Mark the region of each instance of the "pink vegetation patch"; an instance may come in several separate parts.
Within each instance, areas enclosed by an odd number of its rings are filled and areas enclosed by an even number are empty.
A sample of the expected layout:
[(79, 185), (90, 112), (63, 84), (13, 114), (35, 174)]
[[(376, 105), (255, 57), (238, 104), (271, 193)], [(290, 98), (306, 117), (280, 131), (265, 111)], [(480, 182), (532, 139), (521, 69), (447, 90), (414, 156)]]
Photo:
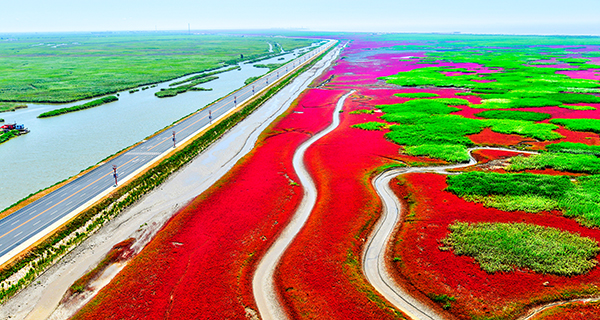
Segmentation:
[(299, 103), (290, 115), (281, 120), (263, 135), (255, 149), (243, 159), (221, 180), (178, 212), (146, 247), (97, 296), (76, 315), (74, 319), (197, 319), (201, 318), (212, 319), (245, 318), (246, 306), (256, 310), (252, 292), (252, 274), (257, 262), (290, 219), (302, 196), (302, 189), (293, 182), (299, 181), (292, 167), (293, 153), (299, 145), (314, 133), (323, 129), (331, 122), (331, 112), (343, 91), (314, 89), (304, 93), (302, 101), (306, 101), (306, 107)]
[(566, 75), (571, 78), (578, 79), (600, 80), (600, 70), (595, 70), (591, 69), (593, 70), (588, 70), (558, 71), (557, 74), (562, 74)]
[(396, 263), (399, 281), (407, 284), (422, 294), (448, 295), (456, 298), (449, 312), (460, 318), (467, 319), (484, 317), (489, 318), (512, 318), (521, 313), (530, 305), (540, 301), (549, 301), (561, 298), (563, 293), (588, 289), (593, 291), (600, 283), (600, 268), (596, 267), (587, 274), (569, 277), (539, 274), (528, 270), (521, 270), (489, 274), (482, 270), (474, 259), (466, 256), (457, 256), (453, 252), (439, 250), (440, 240), (448, 235), (448, 225), (458, 221), (471, 223), (486, 222), (523, 222), (561, 229), (600, 241), (600, 230), (586, 228), (556, 212), (545, 212), (533, 214), (520, 211), (506, 212), (491, 208), (486, 208), (481, 204), (467, 202), (451, 193), (443, 190), (447, 187), (446, 176), (431, 173), (419, 174), (404, 175), (406, 183), (401, 187), (392, 181), (391, 186), (396, 189), (399, 199), (404, 199), (408, 194), (412, 203), (411, 208), (415, 216), (406, 218), (397, 237), (398, 241), (394, 250), (394, 257), (399, 257), (401, 262)]

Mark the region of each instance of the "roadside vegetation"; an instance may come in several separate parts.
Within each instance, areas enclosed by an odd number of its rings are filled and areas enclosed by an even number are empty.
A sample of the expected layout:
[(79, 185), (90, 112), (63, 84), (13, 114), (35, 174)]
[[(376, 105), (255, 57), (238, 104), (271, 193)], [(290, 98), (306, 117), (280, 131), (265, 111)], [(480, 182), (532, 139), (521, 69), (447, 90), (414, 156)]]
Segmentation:
[(478, 262), (482, 269), (489, 273), (500, 272), (509, 272), (517, 268), (527, 268), (536, 272), (554, 274), (564, 276), (571, 276), (585, 273), (597, 265), (595, 258), (600, 251), (597, 242), (591, 239), (554, 228), (550, 228), (537, 225), (522, 223), (468, 223), (458, 222), (447, 226), (451, 233), (442, 240), (442, 250), (451, 250), (457, 255), (464, 255), (472, 257)]
[(42, 113), (42, 114), (38, 115), (38, 118), (44, 118), (56, 116), (68, 113), (74, 112), (91, 108), (95, 107), (118, 100), (117, 96), (108, 96), (98, 99), (94, 100), (84, 104), (71, 107), (57, 109)]
[(11, 297), (41, 274), (56, 261), (61, 258), (100, 227), (166, 180), (173, 173), (193, 159), (231, 128), (245, 118), (263, 103), (318, 60), (319, 58), (301, 68), (249, 103), (242, 109), (216, 124), (204, 134), (191, 142), (185, 147), (149, 170), (139, 177), (122, 186), (106, 198), (94, 206), (81, 213), (42, 242), (0, 270), (0, 303)]
[(244, 83), (246, 85), (247, 85), (259, 79), (262, 76), (254, 76), (256, 77), (251, 77), (245, 80)]

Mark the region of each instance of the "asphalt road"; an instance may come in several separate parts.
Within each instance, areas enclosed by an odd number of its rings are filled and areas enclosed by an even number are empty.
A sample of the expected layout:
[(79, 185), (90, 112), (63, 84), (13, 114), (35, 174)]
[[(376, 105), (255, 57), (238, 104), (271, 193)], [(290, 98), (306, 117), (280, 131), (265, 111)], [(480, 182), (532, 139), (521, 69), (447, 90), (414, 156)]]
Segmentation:
[(113, 165), (117, 167), (117, 175), (118, 179), (128, 176), (173, 148), (173, 131), (177, 142), (181, 141), (208, 127), (210, 123), (227, 113), (275, 81), (292, 71), (295, 67), (326, 49), (331, 42), (329, 42), (319, 48), (315, 49), (265, 76), (225, 97), (211, 106), (176, 124), (171, 128), (147, 140), (123, 154), (107, 162), (5, 218), (0, 221), (0, 264), (5, 262), (20, 252), (19, 246), (36, 240), (51, 232), (48, 228), (96, 197), (109, 190), (115, 188), (115, 179), (113, 175)]

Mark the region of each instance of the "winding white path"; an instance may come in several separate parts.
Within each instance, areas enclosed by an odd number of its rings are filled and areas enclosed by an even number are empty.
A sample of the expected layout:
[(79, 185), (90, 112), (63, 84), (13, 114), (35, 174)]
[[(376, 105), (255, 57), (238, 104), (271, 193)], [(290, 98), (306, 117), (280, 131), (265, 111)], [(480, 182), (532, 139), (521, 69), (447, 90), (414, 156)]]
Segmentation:
[(433, 172), (443, 174), (452, 174), (446, 170), (466, 167), (476, 164), (476, 160), (471, 155), (472, 151), (484, 149), (489, 149), (531, 154), (536, 152), (523, 151), (501, 148), (473, 148), (468, 150), (470, 158), (469, 162), (455, 165), (430, 167), (400, 168), (383, 172), (374, 179), (372, 183), (383, 204), (382, 214), (367, 242), (363, 255), (363, 271), (367, 279), (375, 288), (382, 295), (397, 308), (413, 319), (443, 319), (444, 317), (426, 304), (411, 296), (409, 292), (397, 284), (390, 275), (388, 271), (391, 267), (386, 263), (386, 251), (394, 230), (400, 219), (403, 207), (389, 186), (390, 181), (399, 175), (417, 172)]
[(333, 123), (325, 129), (303, 143), (296, 151), (293, 158), (293, 166), (304, 189), (304, 194), (301, 202), (292, 219), (275, 242), (267, 252), (260, 262), (254, 275), (253, 280), (253, 292), (262, 320), (279, 319), (286, 319), (288, 318), (278, 299), (274, 284), (273, 274), (276, 267), (283, 254), (307, 220), (316, 202), (317, 191), (313, 181), (306, 169), (303, 161), (306, 150), (315, 142), (335, 129), (340, 123), (339, 112), (342, 108), (347, 97), (351, 95), (356, 90), (353, 90), (340, 98), (333, 113)]

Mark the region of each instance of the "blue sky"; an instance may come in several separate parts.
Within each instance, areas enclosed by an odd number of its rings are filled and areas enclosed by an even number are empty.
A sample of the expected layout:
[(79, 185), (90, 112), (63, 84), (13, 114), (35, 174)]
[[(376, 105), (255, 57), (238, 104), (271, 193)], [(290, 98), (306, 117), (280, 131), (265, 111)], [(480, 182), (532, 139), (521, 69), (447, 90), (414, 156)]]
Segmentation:
[(233, 29), (305, 28), (309, 30), (383, 32), (449, 32), (543, 34), (589, 34), (600, 35), (600, 0), (435, 0), (398, 0), (394, 1), (374, 0), (351, 1), (329, 0), (299, 0), (295, 1), (279, 0), (214, 0), (208, 1), (170, 0), (94, 0), (2, 0), (0, 15), (0, 33), (26, 32), (143, 30), (186, 30), (189, 23), (194, 30)]

